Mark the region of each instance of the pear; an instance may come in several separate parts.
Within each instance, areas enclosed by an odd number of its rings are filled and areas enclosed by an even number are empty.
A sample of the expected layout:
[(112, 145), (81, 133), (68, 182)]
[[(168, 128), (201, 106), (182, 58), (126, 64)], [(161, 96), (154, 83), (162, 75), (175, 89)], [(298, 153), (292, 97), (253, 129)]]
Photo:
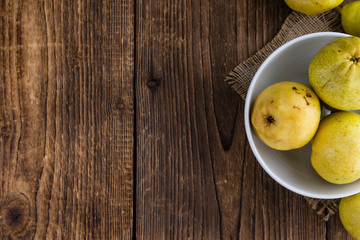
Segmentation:
[(340, 219), (345, 229), (356, 239), (360, 240), (360, 227), (359, 229), (360, 223), (360, 193), (352, 196), (346, 197), (341, 199), (339, 206), (339, 213)]
[(328, 105), (333, 108), (340, 110), (356, 110), (360, 109), (360, 38), (356, 37), (344, 37), (332, 41), (317, 52), (309, 66), (309, 72), (308, 70), (310, 84), (320, 99), (324, 101)]
[(257, 136), (267, 145), (272, 148), (279, 150), (289, 150), (302, 147), (308, 143), (314, 136), (319, 124), (321, 112), (319, 99), (313, 91), (307, 86), (303, 84), (294, 82), (278, 82), (264, 89), (256, 99), (252, 107), (251, 118), (252, 127)]
[(348, 3), (342, 8), (341, 13), (341, 20), (344, 31), (349, 34), (352, 35), (360, 37), (360, 1), (355, 1)]
[(311, 164), (317, 173), (324, 179), (331, 183), (338, 184), (344, 184), (354, 182), (360, 178), (360, 115), (353, 112), (339, 111), (329, 115), (322, 119), (316, 134), (312, 142)]
[(336, 7), (341, 4), (344, 0), (285, 0), (285, 2), (290, 8), (294, 10), (308, 15), (312, 15), (321, 13), (327, 11)]

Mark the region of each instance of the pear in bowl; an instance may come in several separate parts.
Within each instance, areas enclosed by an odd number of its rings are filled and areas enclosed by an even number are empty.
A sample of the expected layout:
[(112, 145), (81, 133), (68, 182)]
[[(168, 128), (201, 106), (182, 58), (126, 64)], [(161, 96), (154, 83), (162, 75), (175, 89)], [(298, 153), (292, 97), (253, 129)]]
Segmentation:
[(324, 101), (328, 105), (333, 108), (341, 110), (360, 110), (360, 38), (356, 37), (344, 37), (332, 41), (317, 52), (309, 66), (309, 80), (310, 84), (320, 99)]
[(310, 88), (303, 84), (295, 82), (289, 82), (285, 81), (274, 84), (262, 91), (255, 101), (252, 110), (251, 117), (251, 121), (254, 131), (262, 141), (270, 147), (279, 150), (288, 150), (300, 148), (307, 144), (314, 136), (320, 121), (321, 110), (319, 100), (314, 92)]
[(340, 111), (329, 115), (322, 120), (320, 124), (317, 132), (312, 142), (311, 164), (320, 176), (329, 182), (336, 184), (344, 184), (354, 182), (360, 178), (360, 115), (354, 112)]

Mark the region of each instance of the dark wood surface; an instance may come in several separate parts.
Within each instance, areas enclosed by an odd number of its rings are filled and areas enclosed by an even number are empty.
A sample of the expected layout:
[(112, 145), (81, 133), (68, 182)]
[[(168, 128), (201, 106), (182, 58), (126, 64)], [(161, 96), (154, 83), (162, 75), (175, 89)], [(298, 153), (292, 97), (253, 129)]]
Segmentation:
[(0, 109), (1, 138), (0, 151), (1, 239), (42, 239), (130, 239), (133, 234), (133, 205), (134, 185), (133, 181), (134, 145), (134, 36), (134, 1), (24, 1), (0, 1), (0, 44), (1, 48), (0, 63), (1, 82)]
[(246, 140), (243, 118), (244, 102), (223, 80), (236, 64), (250, 56), (272, 39), (291, 10), (280, 0), (197, 1), (129, 0), (94, 1), (0, 0), (0, 239), (254, 239), (352, 239), (341, 224), (338, 215), (332, 216), (328, 222), (323, 221), (310, 207), (304, 198), (283, 188), (268, 176), (257, 162)]

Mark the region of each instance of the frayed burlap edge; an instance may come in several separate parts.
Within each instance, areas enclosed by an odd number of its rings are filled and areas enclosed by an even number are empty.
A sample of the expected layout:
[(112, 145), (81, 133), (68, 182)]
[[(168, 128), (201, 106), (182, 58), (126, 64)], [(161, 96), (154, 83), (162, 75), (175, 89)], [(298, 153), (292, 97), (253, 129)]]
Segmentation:
[(308, 203), (312, 208), (314, 210), (320, 215), (322, 216), (323, 220), (327, 221), (331, 215), (335, 214), (338, 210), (340, 199), (330, 199), (332, 200), (317, 199), (305, 197)]
[(333, 32), (337, 31), (338, 32), (342, 30), (340, 16), (334, 11), (330, 11), (320, 14), (311, 16), (293, 11), (286, 19), (280, 30), (270, 43), (267, 44), (254, 55), (235, 67), (224, 80), (245, 100), (247, 91), (251, 81), (257, 70), (265, 59), (275, 50), (285, 43), (295, 38), (306, 34), (318, 32), (325, 32), (329, 31)]
[[(257, 70), (266, 58), (275, 50), (285, 43), (295, 38), (306, 34), (318, 32), (342, 32), (341, 21), (339, 14), (334, 11), (330, 11), (320, 14), (311, 16), (293, 11), (286, 19), (280, 30), (273, 40), (267, 44), (254, 55), (235, 67), (232, 72), (229, 73), (225, 80), (241, 97), (244, 101), (251, 81)], [(305, 197), (309, 205), (326, 221), (328, 220), (331, 215), (335, 214), (338, 210), (339, 199), (316, 199)]]

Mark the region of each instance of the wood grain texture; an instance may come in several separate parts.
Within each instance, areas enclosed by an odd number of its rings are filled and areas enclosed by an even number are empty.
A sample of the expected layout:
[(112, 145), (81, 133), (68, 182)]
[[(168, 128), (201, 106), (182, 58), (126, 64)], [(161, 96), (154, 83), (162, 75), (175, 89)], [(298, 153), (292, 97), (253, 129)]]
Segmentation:
[(0, 124), (1, 128), (0, 149), (0, 221), (0, 239), (131, 239), (133, 226), (133, 135), (134, 33), (134, 1), (9, 1), (1, 0), (0, 5), (0, 93)]
[(282, 0), (272, 1), (259, 0), (253, 1), (170, 1), (151, 0), (137, 2), (136, 7), (136, 59), (136, 114), (137, 150), (136, 233), (137, 238), (142, 239), (327, 239), (327, 224), (311, 210), (302, 197), (286, 190), (273, 181), (262, 169), (255, 159), (247, 142), (244, 130), (243, 116), (244, 104), (223, 80), (226, 75), (236, 64), (250, 56), (266, 43), (272, 39), (290, 11)]
[(342, 224), (340, 220), (339, 214), (338, 213), (331, 217), (327, 223), (327, 240), (336, 240), (340, 239), (345, 240), (354, 240), (354, 239), (345, 229)]

